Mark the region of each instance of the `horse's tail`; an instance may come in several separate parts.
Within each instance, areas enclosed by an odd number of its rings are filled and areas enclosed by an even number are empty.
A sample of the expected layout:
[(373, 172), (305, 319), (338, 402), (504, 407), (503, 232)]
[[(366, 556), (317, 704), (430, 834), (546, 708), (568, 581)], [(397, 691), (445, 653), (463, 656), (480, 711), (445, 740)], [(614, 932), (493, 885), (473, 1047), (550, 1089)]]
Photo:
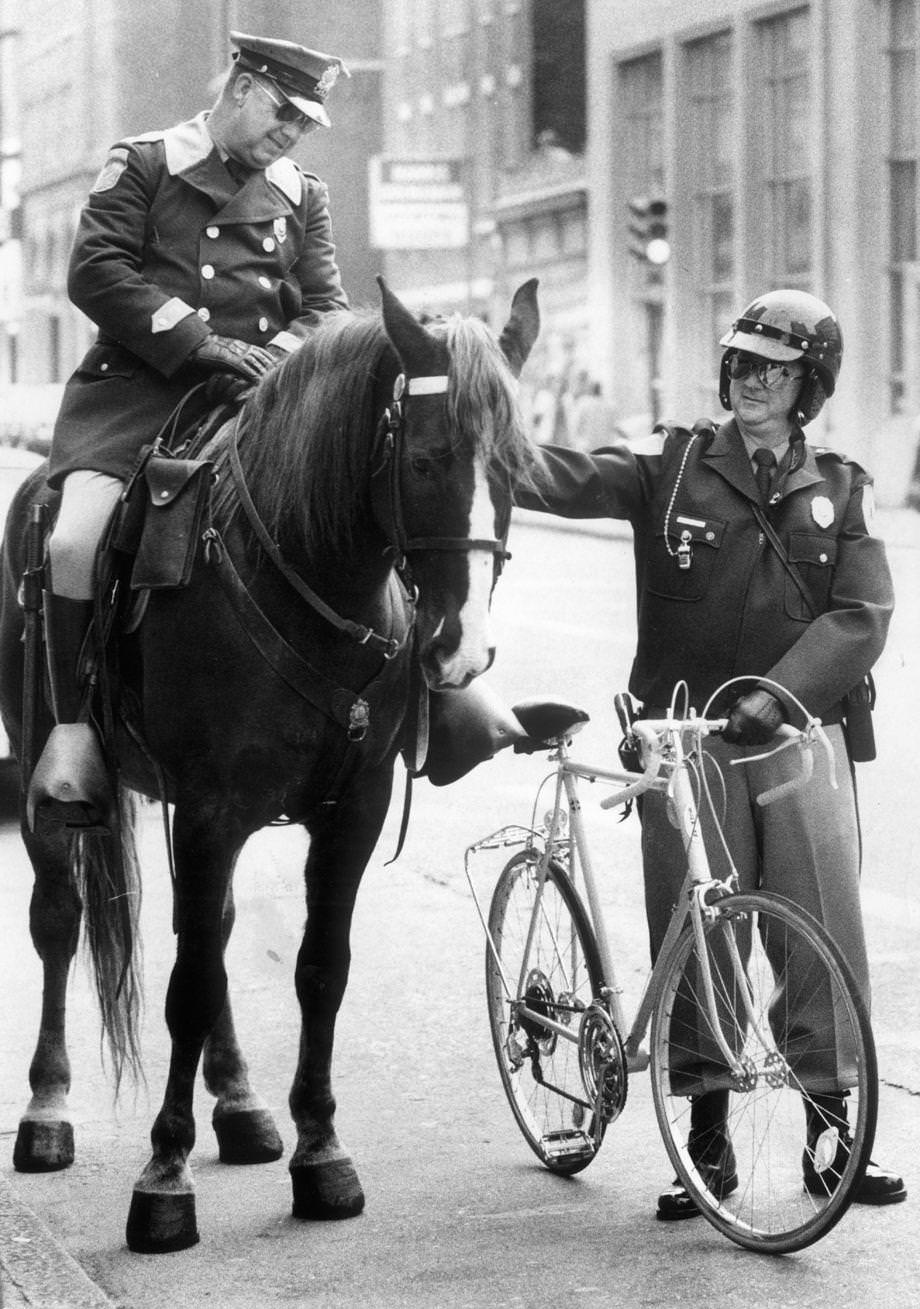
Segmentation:
[(125, 1071), (136, 1081), (142, 1079), (138, 1029), (142, 998), (139, 922), (141, 895), (140, 869), (135, 846), (136, 797), (126, 788), (118, 786), (118, 826), (111, 834), (83, 833), (75, 838), (72, 848), (73, 871), (83, 903), (85, 944), (91, 961), (100, 1008), (103, 1032), (111, 1057), (117, 1095)]

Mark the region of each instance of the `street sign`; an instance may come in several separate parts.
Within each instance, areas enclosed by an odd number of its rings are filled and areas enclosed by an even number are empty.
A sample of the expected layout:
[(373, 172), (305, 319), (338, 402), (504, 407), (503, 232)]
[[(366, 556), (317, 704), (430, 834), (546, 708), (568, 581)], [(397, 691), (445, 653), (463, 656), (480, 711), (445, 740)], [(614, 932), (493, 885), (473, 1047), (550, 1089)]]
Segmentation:
[(463, 182), (462, 161), (455, 159), (428, 157), (387, 158), (375, 155), (369, 162), (370, 238), (372, 246), (388, 250), (449, 249), (465, 247), (469, 241), (469, 214)]

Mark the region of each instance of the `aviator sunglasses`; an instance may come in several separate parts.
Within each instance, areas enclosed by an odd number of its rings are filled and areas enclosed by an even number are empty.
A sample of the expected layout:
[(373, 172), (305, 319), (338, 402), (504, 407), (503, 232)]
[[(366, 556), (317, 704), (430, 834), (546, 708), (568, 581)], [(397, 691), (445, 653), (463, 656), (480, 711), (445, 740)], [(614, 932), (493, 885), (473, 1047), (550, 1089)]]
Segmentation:
[(801, 380), (804, 374), (798, 371), (792, 372), (786, 364), (765, 360), (757, 356), (740, 352), (734, 352), (729, 356), (728, 365), (729, 376), (735, 380), (739, 380), (753, 373), (765, 389), (776, 389), (786, 380)]
[(305, 134), (317, 129), (321, 125), (301, 111), (290, 101), (278, 99), (260, 79), (253, 78), (254, 83), (272, 103), (275, 107), (275, 119), (283, 124), (293, 126)]

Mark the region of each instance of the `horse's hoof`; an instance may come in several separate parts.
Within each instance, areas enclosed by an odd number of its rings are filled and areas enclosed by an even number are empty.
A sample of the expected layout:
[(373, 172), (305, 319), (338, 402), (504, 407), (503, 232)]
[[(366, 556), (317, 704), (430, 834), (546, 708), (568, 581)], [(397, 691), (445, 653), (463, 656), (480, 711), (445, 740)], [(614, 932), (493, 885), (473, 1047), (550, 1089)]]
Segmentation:
[(365, 1198), (354, 1166), (349, 1159), (339, 1159), (312, 1165), (300, 1165), (291, 1168), (293, 1195), (292, 1213), (295, 1218), (305, 1220), (338, 1220), (357, 1216), (364, 1208)]
[(66, 1169), (73, 1164), (75, 1155), (73, 1125), (67, 1120), (50, 1120), (24, 1119), (20, 1122), (14, 1147), (13, 1160), (14, 1168), (21, 1173), (41, 1173)]
[(194, 1194), (188, 1192), (158, 1193), (135, 1190), (133, 1194), (126, 1229), (126, 1238), (129, 1249), (135, 1253), (152, 1254), (175, 1252), (195, 1245), (200, 1240), (196, 1219)]
[(218, 1144), (220, 1161), (227, 1164), (241, 1165), (265, 1163), (279, 1159), (284, 1151), (283, 1143), (270, 1113), (265, 1108), (218, 1113), (215, 1109), (212, 1121)]

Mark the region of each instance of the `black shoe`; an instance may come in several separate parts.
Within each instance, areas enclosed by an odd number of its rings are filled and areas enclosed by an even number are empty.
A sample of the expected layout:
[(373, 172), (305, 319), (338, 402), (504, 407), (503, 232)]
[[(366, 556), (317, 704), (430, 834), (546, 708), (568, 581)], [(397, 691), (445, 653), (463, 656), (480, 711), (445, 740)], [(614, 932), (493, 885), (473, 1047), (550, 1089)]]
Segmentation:
[[(691, 1126), (688, 1141), (688, 1151), (709, 1191), (720, 1201), (738, 1188), (738, 1181), (735, 1156), (727, 1131), (728, 1090), (705, 1093), (693, 1100), (691, 1110)], [(701, 1210), (678, 1178), (672, 1185), (658, 1196), (656, 1218), (662, 1221), (674, 1221), (699, 1216)]]
[[(848, 1162), (853, 1143), (848, 1124), (845, 1097), (816, 1095), (805, 1101), (807, 1129), (806, 1146), (802, 1158), (804, 1188), (809, 1194), (826, 1198), (833, 1193)], [(901, 1177), (881, 1168), (870, 1160), (851, 1197), (854, 1203), (880, 1206), (901, 1202), (907, 1198), (907, 1190)], [(815, 1160), (835, 1148), (834, 1158), (818, 1169), (815, 1165)]]

